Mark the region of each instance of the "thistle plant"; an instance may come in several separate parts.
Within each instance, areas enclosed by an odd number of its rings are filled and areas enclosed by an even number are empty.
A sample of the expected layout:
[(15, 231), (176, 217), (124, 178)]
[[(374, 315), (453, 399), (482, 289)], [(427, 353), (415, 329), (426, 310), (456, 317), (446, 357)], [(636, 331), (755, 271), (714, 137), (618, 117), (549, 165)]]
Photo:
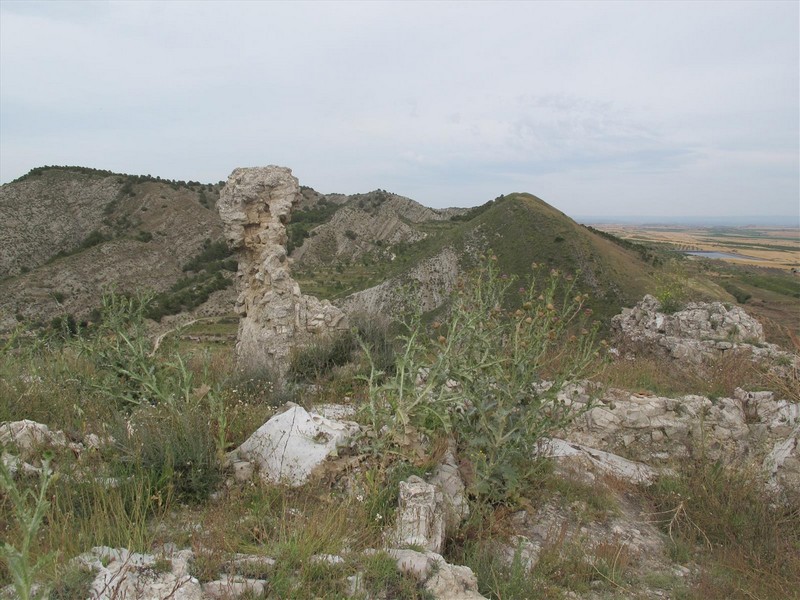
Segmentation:
[(53, 474), (50, 468), (50, 459), (45, 459), (42, 464), (38, 489), (34, 490), (25, 490), (15, 481), (10, 468), (0, 459), (0, 490), (10, 498), (14, 514), (21, 536), (17, 547), (6, 541), (0, 547), (0, 553), (7, 565), (13, 581), (13, 587), (19, 600), (29, 600), (35, 598), (44, 598), (48, 596), (48, 589), (42, 585), (34, 594), (34, 582), (36, 577), (49, 562), (52, 557), (48, 555), (42, 556), (34, 560), (32, 546), (50, 506), (47, 496), (48, 488), (53, 479)]
[[(589, 297), (576, 291), (574, 278), (555, 271), (541, 278), (538, 267), (522, 287), (517, 279), (500, 273), (492, 256), (466, 280), (460, 282), (447, 318), (426, 325), (419, 311), (407, 319), (403, 350), (399, 355), (395, 376), (381, 383), (375, 371), (368, 379), (371, 394), (366, 413), (374, 428), (388, 433), (383, 438), (401, 446), (411, 446), (416, 434), (442, 432), (456, 436), (461, 456), (473, 466), (472, 494), (491, 503), (513, 502), (535, 474), (534, 456), (541, 438), (565, 426), (589, 405), (574, 403), (558, 394), (567, 383), (585, 377), (596, 356), (596, 327), (590, 324), (592, 311), (584, 306)], [(518, 309), (505, 308), (515, 293)]]

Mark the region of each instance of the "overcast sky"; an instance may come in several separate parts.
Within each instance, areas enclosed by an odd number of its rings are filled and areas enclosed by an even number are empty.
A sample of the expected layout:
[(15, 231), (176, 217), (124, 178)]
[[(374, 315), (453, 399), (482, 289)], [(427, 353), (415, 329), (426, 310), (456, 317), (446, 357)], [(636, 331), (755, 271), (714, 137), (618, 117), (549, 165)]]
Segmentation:
[(235, 166), (289, 165), (301, 183), (323, 192), (357, 193), (380, 188), (411, 197), (429, 206), (471, 206), (512, 191), (532, 192), (570, 215), (798, 215), (800, 190), (800, 18), (798, 2), (531, 2), (96, 2), (41, 2), (0, 0), (0, 181), (7, 182), (40, 165), (75, 165), (204, 182), (224, 180)]

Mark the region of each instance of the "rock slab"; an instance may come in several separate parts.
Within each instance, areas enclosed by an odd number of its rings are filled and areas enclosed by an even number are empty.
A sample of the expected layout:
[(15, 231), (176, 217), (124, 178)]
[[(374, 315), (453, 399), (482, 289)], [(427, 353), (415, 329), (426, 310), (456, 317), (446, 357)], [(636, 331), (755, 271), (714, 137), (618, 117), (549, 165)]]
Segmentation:
[(315, 413), (310, 413), (300, 406), (290, 403), (287, 410), (273, 417), (252, 434), (230, 457), (235, 464), (237, 459), (243, 459), (255, 464), (262, 479), (272, 483), (287, 483), (293, 486), (302, 485), (308, 480), (314, 470), (358, 431), (358, 425), (352, 422), (331, 420)]

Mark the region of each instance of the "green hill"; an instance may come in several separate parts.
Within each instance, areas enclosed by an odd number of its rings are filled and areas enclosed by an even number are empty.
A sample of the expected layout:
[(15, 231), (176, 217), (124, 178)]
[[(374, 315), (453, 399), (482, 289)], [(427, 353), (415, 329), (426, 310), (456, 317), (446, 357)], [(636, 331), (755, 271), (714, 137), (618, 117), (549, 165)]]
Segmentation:
[[(375, 244), (356, 259), (343, 264), (323, 264), (320, 260), (313, 266), (302, 267), (310, 261), (306, 255), (297, 276), (305, 292), (332, 299), (339, 299), (393, 278), (400, 282), (410, 279), (420, 262), (433, 259), (446, 248), (454, 250), (458, 258), (460, 272), (465, 272), (476, 264), (480, 255), (490, 251), (494, 253), (503, 272), (526, 281), (534, 264), (575, 275), (580, 288), (591, 295), (590, 305), (602, 319), (618, 313), (620, 308), (634, 303), (655, 286), (654, 277), (661, 259), (649, 249), (602, 234), (580, 225), (542, 200), (530, 194), (515, 192), (445, 219), (430, 220), (417, 223), (405, 222), (421, 235), (419, 241)], [(353, 219), (369, 219), (368, 215), (354, 213)], [(320, 226), (319, 235), (325, 235), (329, 224)], [(336, 253), (336, 247), (326, 246), (327, 253)]]

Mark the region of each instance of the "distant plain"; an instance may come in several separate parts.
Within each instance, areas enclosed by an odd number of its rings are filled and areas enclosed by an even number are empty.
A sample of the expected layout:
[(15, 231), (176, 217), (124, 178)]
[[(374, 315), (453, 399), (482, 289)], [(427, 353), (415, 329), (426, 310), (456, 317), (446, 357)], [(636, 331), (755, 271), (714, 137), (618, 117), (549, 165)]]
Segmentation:
[(692, 251), (715, 252), (730, 254), (737, 256), (720, 259), (739, 265), (748, 265), (789, 270), (800, 267), (800, 230), (793, 228), (766, 226), (726, 227), (710, 227), (670, 225), (601, 224), (595, 227), (624, 239), (656, 245), (675, 250), (687, 252)]

